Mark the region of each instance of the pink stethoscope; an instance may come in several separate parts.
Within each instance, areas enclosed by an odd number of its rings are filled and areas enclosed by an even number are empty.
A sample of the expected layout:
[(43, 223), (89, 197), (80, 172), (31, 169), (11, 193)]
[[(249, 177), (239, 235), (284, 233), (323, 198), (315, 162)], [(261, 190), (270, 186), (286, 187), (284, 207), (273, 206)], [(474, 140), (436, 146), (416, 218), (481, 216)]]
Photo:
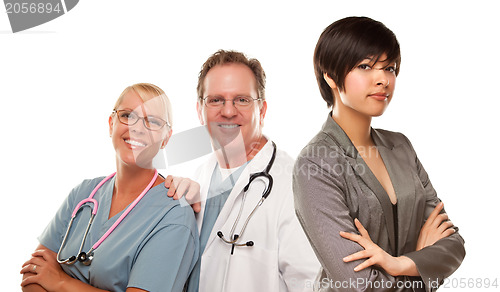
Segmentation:
[[(57, 261), (61, 264), (73, 265), (77, 261), (81, 262), (85, 265), (90, 265), (93, 259), (94, 252), (100, 245), (116, 228), (121, 222), (137, 204), (145, 195), (155, 182), (158, 176), (157, 170), (155, 168), (155, 173), (151, 181), (141, 194), (140, 194), (117, 220), (105, 233), (90, 249), (87, 253), (83, 252), (83, 247), (90, 228), (98, 209), (98, 202), (93, 197), (97, 191), (103, 184), (114, 176), (116, 172), (106, 177), (94, 188), (89, 197), (79, 202), (73, 212), (65, 235), (60, 248), (57, 254)], [(91, 206), (85, 203), (92, 203), (92, 213), (80, 246), (77, 256), (72, 256), (66, 259), (60, 259), (60, 254), (66, 242), (70, 230), (77, 213), (82, 207)]]

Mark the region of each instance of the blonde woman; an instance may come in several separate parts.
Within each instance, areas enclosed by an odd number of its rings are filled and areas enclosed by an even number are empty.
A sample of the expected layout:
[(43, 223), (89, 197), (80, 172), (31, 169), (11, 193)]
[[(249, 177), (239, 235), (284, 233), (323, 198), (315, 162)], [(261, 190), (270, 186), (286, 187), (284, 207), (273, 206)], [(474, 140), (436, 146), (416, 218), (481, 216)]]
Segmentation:
[(127, 87), (119, 97), (108, 122), (110, 137), (116, 153), (116, 173), (105, 178), (101, 177), (84, 181), (73, 189), (39, 239), (40, 244), (22, 269), (23, 279), (21, 285), (24, 291), (181, 291), (198, 257), (198, 234), (192, 209), (181, 207), (178, 202), (168, 197), (163, 178), (153, 167), (152, 159), (165, 146), (172, 132), (172, 118), (170, 103), (163, 90), (152, 84), (141, 83)]

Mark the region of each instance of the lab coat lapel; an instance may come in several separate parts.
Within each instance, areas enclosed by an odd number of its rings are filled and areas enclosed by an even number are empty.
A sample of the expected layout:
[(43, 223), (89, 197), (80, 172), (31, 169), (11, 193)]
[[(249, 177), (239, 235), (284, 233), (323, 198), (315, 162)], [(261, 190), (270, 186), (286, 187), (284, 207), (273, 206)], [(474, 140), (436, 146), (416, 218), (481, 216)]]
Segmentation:
[[(214, 225), (206, 246), (205, 250), (209, 249), (211, 244), (218, 238), (217, 233), (228, 221), (228, 218), (231, 212), (234, 207), (236, 201), (241, 194), (244, 187), (249, 176), (248, 170), (244, 169), (243, 171), (229, 195)], [(228, 232), (223, 232), (228, 240), (229, 238), (229, 234), (225, 234)], [(233, 224), (233, 222), (229, 222), (228, 224)]]
[[(235, 220), (228, 220), (233, 210), (236, 209), (235, 213), (239, 211), (243, 189), (247, 184), (252, 173), (259, 172), (263, 170), (267, 166), (268, 158), (270, 159), (272, 151), (271, 141), (269, 139), (266, 144), (245, 168), (241, 174), (226, 201), (223, 208), (218, 216), (206, 245), (205, 251), (209, 250), (210, 247), (217, 238), (217, 231), (221, 230), (223, 227), (228, 226), (227, 230), (230, 230)], [(245, 204), (245, 209), (254, 206), (260, 197), (256, 200), (253, 198), (247, 197)], [(238, 224), (242, 224), (246, 218), (245, 210), (243, 210), (242, 218)], [(237, 226), (235, 230), (239, 231), (239, 226)], [(205, 199), (206, 199), (208, 190), (206, 190)], [(229, 233), (225, 236), (229, 238)], [(207, 181), (210, 182), (210, 176)], [(236, 207), (235, 205), (237, 201), (238, 205)], [(212, 173), (211, 171), (209, 177)]]

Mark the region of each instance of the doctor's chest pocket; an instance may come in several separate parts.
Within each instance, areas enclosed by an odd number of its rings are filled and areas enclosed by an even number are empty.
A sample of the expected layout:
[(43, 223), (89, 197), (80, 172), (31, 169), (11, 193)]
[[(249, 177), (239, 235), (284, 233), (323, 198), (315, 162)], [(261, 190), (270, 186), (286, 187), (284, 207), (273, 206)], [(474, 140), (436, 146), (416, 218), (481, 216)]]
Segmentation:
[[(273, 281), (277, 281), (276, 277), (279, 273), (278, 260), (278, 250), (265, 249), (259, 246), (257, 241), (254, 246), (250, 247), (246, 246), (241, 247), (235, 246), (232, 256), (230, 254), (228, 269), (229, 278), (238, 279), (242, 280), (237, 284), (241, 287), (253, 287), (256, 289), (261, 285), (257, 282), (266, 283), (272, 283)], [(241, 275), (246, 275), (244, 274), (252, 275), (252, 277), (241, 277)], [(250, 289), (247, 291), (258, 291), (256, 290)], [(234, 274), (234, 278), (230, 274)], [(250, 283), (242, 283), (247, 281)], [(254, 279), (260, 279), (257, 281)]]

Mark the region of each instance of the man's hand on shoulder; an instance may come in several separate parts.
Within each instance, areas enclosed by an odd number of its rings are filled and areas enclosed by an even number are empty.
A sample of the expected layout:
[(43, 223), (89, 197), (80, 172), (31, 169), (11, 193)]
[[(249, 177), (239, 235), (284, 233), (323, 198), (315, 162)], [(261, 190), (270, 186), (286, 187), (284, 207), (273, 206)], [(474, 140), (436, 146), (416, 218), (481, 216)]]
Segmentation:
[(201, 210), (200, 190), (200, 186), (197, 182), (192, 180), (188, 178), (180, 177), (175, 177), (169, 174), (165, 180), (165, 187), (169, 189), (166, 196), (173, 197), (173, 199), (178, 200), (183, 197), (184, 197), (191, 206), (194, 212), (199, 213)]

